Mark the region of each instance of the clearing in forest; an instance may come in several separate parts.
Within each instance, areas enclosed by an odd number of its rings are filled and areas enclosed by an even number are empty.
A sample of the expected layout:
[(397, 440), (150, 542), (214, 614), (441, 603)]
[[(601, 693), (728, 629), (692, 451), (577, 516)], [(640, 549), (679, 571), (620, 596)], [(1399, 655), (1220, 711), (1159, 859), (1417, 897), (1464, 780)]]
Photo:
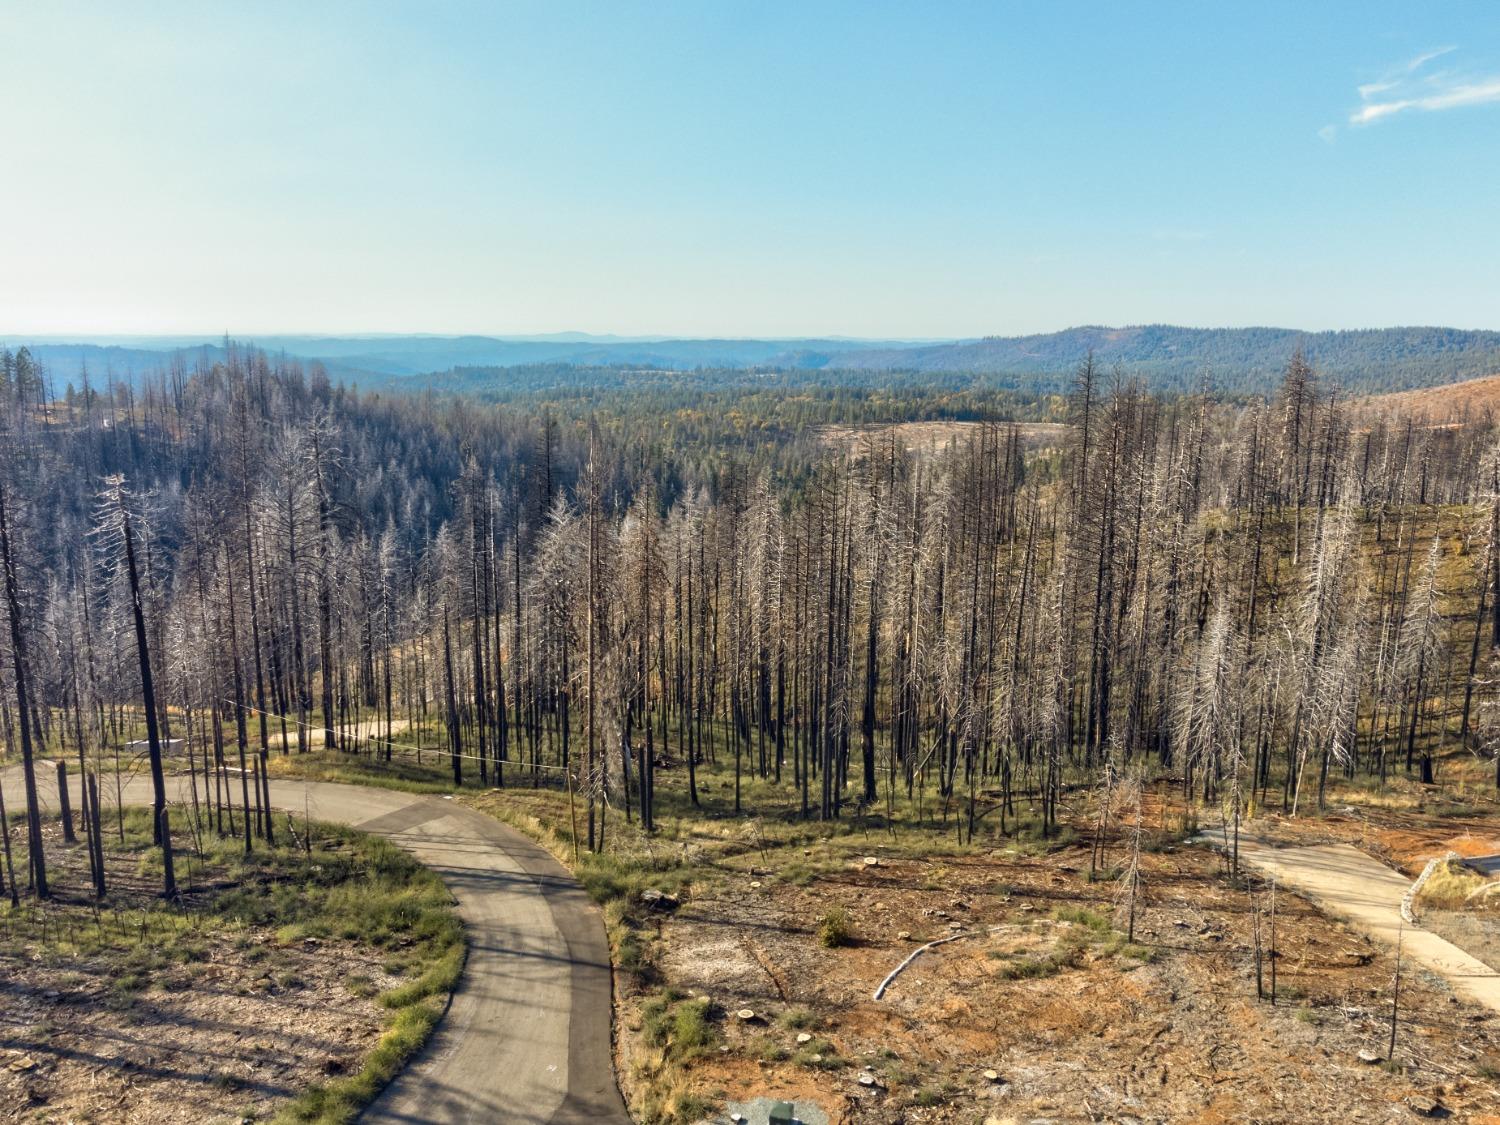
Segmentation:
[[(824, 426), (819, 428), (819, 437), (824, 446), (834, 450), (852, 449), (858, 451), (865, 442), (875, 449), (883, 448), (888, 441), (894, 440), (898, 449), (908, 454), (929, 456), (940, 452), (953, 444), (967, 440), (983, 424), (975, 421), (933, 420), (862, 426)], [(1017, 427), (1024, 445), (1028, 448), (1038, 448), (1061, 442), (1070, 428), (1065, 424), (1046, 422), (1002, 422), (995, 423), (1003, 431), (1013, 425)]]
[(1357, 401), (1360, 406), (1402, 417), (1421, 418), (1433, 423), (1445, 423), (1476, 419), (1493, 415), (1500, 407), (1500, 374), (1436, 386), (1371, 396)]

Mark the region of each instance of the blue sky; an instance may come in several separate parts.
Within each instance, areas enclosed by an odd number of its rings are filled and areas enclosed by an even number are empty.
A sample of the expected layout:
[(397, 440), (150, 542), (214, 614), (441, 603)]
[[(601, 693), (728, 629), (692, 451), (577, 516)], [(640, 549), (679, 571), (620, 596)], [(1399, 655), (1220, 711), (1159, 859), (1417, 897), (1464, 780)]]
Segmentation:
[(765, 3), (93, 3), (0, 0), (0, 332), (17, 333), (388, 331), (523, 333), (565, 330), (690, 335), (964, 336), (1044, 331), (1080, 323), (1274, 324), (1310, 328), (1429, 324), (1500, 328), (1500, 4), (1447, 4)]

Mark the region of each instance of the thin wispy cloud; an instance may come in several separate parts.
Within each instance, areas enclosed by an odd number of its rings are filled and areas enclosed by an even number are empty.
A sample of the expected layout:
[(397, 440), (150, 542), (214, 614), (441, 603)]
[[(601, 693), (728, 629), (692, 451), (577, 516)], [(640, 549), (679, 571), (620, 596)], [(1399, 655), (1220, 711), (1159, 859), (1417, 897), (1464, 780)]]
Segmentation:
[(1454, 51), (1456, 47), (1449, 46), (1421, 53), (1401, 66), (1393, 69), (1377, 81), (1359, 86), (1358, 91), (1361, 99), (1367, 101), (1382, 93), (1399, 88), (1402, 82), (1429, 63)]
[(1349, 117), (1350, 125), (1367, 125), (1408, 111), (1429, 112), (1500, 102), (1500, 75), (1473, 75), (1447, 69), (1431, 70), (1429, 64), (1452, 53), (1456, 48), (1445, 47), (1420, 54), (1374, 81), (1357, 87), (1362, 104)]

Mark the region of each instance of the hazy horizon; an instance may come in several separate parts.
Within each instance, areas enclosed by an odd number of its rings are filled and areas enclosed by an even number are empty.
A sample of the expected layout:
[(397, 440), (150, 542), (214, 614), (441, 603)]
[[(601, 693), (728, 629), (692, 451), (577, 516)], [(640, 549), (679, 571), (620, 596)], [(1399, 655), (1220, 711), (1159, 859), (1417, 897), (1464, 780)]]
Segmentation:
[(1054, 327), (1010, 332), (973, 332), (944, 336), (923, 336), (912, 334), (854, 335), (826, 332), (799, 333), (790, 335), (731, 332), (708, 335), (673, 332), (598, 332), (585, 329), (563, 329), (539, 331), (503, 331), (444, 332), (419, 329), (398, 330), (301, 331), (297, 330), (238, 331), (112, 332), (61, 331), (39, 332), (0, 330), (0, 342), (77, 343), (105, 346), (118, 342), (154, 342), (161, 346), (192, 346), (222, 343), (226, 336), (231, 343), (253, 345), (263, 339), (278, 340), (485, 339), (518, 342), (570, 339), (645, 343), (708, 340), (778, 342), (808, 340), (837, 342), (921, 345), (975, 341), (987, 338), (1019, 338), (1054, 335), (1085, 329), (1112, 331), (1161, 326), (1192, 331), (1278, 330), (1309, 333), (1384, 331), (1426, 329), (1484, 332), (1500, 330), (1488, 324), (1469, 325), (1405, 322), (1319, 326), (1259, 323), (1225, 324), (1192, 324), (1175, 321), (1112, 323), (1082, 321)]

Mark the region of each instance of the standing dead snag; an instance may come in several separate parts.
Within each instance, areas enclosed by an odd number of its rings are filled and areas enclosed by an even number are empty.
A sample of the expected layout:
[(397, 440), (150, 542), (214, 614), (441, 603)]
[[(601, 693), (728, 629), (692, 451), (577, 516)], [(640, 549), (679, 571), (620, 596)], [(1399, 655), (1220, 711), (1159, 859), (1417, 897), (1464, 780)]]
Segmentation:
[[(49, 897), (33, 756), (32, 725), (29, 720), (31, 703), (28, 687), (29, 672), (18, 590), (17, 572), (10, 530), (7, 494), (4, 479), (0, 476), (0, 565), (4, 571), (4, 584), (9, 623), (23, 769), (23, 776), (27, 808), (28, 860), (35, 893), (41, 898)], [(15, 896), (14, 875), (11, 871), (12, 900)], [(6, 830), (7, 861), (9, 859), (9, 837)]]
[(1111, 761), (1106, 760), (1101, 775), (1097, 794), (1098, 808), (1090, 855), (1090, 880), (1094, 879), (1105, 866), (1107, 853), (1107, 833), (1116, 795), (1114, 787), (1114, 767)]
[(597, 432), (591, 421), (589, 445), (587, 507), (587, 570), (586, 615), (587, 633), (586, 654), (587, 727), (585, 788), (589, 802), (587, 812), (588, 847), (591, 851), (603, 848), (596, 836), (596, 790), (598, 786), (597, 744), (598, 676), (596, 671), (599, 585), (598, 564), (599, 542), (599, 492), (596, 466), (594, 458)]
[(1263, 956), (1261, 919), (1259, 907), (1252, 890), (1249, 894), (1252, 919), (1252, 938), (1256, 991), (1258, 1000), (1264, 998)]
[(156, 695), (153, 677), (135, 543), (135, 530), (132, 523), (128, 492), (120, 475), (107, 480), (108, 487), (104, 495), (106, 528), (121, 549), (129, 591), (147, 732), (148, 750), (153, 789), (153, 829), (155, 841), (163, 850), (164, 896), (175, 897), (176, 889), (170, 853), (171, 837), (164, 831), (166, 798)]
[(1398, 924), (1398, 938), (1393, 983), (1392, 1005), (1387, 1056), (1388, 1060), (1394, 1061), (1399, 1014), (1399, 1005), (1402, 951), (1404, 936), (1404, 917)]
[(60, 760), (55, 763), (56, 777), (60, 813), (63, 829), (65, 842), (70, 843), (76, 842), (67, 777), (66, 764)]
[(2, 845), (6, 869), (8, 893), (12, 907), (19, 906), (19, 896), (16, 881), (10, 837), (9, 822), (6, 812), (2, 786), (0, 789), (0, 845)]
[(233, 673), (235, 722), (241, 784), (242, 803), (244, 810), (244, 849), (247, 855), (252, 849), (252, 826), (247, 759), (247, 736), (246, 706), (241, 658), (239, 650), (238, 627), (234, 579), (231, 560), (226, 551), (225, 562), (225, 582), (228, 611), (228, 639)]
[[(251, 646), (253, 654), (255, 685), (255, 701), (259, 738), (259, 760), (263, 777), (268, 777), (269, 745), (268, 716), (261, 642), (261, 608), (257, 592), (255, 543), (256, 537), (252, 524), (252, 496), (250, 458), (251, 442), (246, 388), (242, 385), (236, 398), (238, 427), (236, 438), (239, 459), (239, 480), (246, 573), (251, 622)], [(274, 844), (274, 830), (271, 816), (265, 818), (266, 842)], [(287, 749), (283, 732), (283, 753)], [(269, 807), (269, 789), (265, 796)]]
[(1118, 883), (1117, 897), (1126, 916), (1127, 940), (1133, 942), (1143, 891), (1143, 879), (1141, 862), (1144, 812), (1144, 787), (1140, 777), (1133, 777), (1119, 786), (1121, 803), (1134, 805), (1134, 820), (1131, 828), (1126, 862)]
[(1278, 961), (1276, 913), (1276, 883), (1273, 877), (1270, 887), (1270, 917), (1269, 921), (1270, 937), (1270, 946), (1269, 953), (1271, 986), (1270, 991), (1270, 1000), (1273, 1007), (1277, 1001), (1277, 983)]
[(91, 864), (94, 880), (95, 898), (102, 900), (107, 891), (102, 846), (102, 819), (96, 774), (89, 774), (87, 778), (86, 800), (89, 810), (86, 822), (90, 838)]
[[(163, 871), (167, 897), (174, 897), (176, 888), (175, 873), (173, 853), (169, 843), (162, 848)], [(169, 811), (163, 808), (159, 826), (159, 837), (165, 841), (170, 841)], [(189, 852), (189, 886), (192, 880), (191, 865), (191, 856)]]
[(462, 787), (462, 738), (456, 700), (449, 610), (445, 601), (443, 608), (444, 676), (445, 715), (449, 742), (451, 765), (455, 786)]
[[(1409, 722), (1406, 737), (1406, 763), (1410, 771), (1427, 701), (1424, 686), (1429, 676), (1438, 678), (1446, 652), (1442, 628), (1443, 620), (1438, 599), (1437, 575), (1442, 555), (1441, 539), (1435, 533), (1415, 590), (1409, 598), (1407, 613), (1398, 639), (1404, 674), (1411, 680)], [(1423, 784), (1434, 784), (1434, 757), (1431, 740), (1423, 743), (1420, 759), (1420, 779)]]

